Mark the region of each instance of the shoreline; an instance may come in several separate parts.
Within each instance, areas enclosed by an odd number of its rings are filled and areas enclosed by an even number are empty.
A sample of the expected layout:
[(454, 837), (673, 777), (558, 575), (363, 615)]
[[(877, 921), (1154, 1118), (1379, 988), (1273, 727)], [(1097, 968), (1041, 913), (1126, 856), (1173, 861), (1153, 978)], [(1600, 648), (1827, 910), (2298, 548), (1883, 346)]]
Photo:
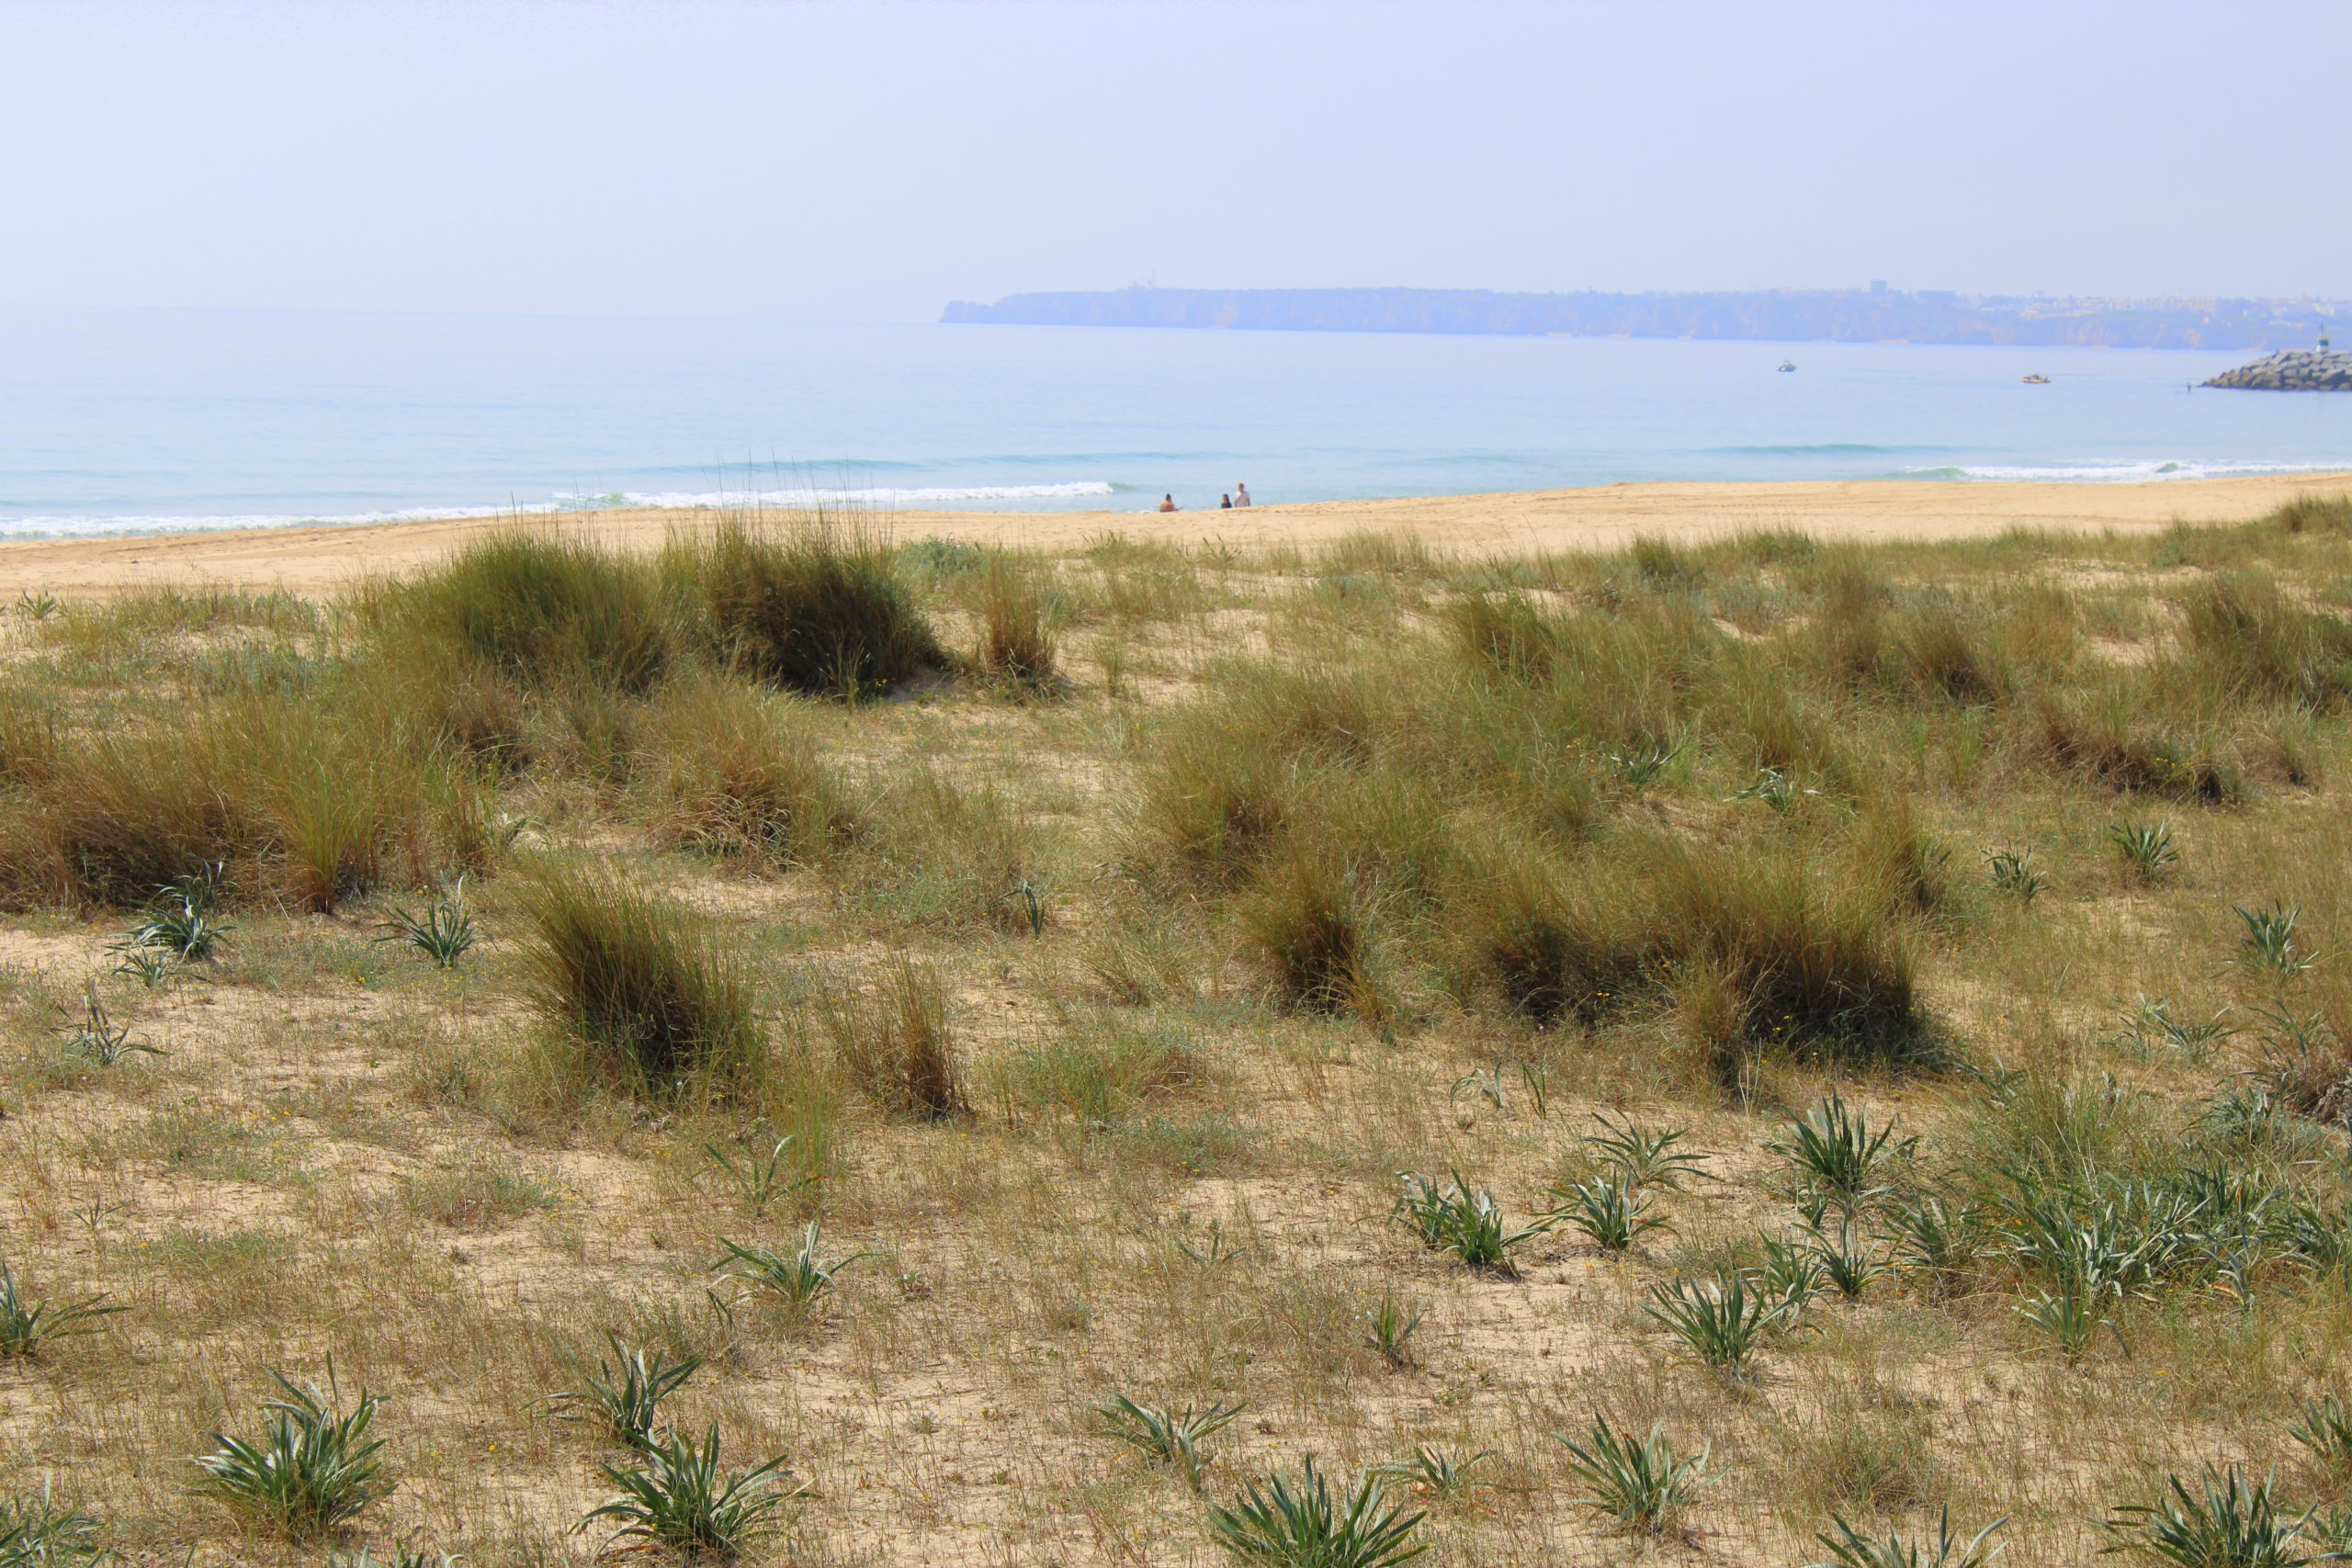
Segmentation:
[[(1075, 550), (1106, 536), (1171, 544), (1280, 544), (1313, 547), (1361, 531), (1411, 533), (1433, 547), (1472, 555), (1527, 555), (1619, 547), (1639, 536), (1690, 541), (1752, 530), (1795, 529), (1826, 538), (1876, 542), (1984, 537), (2020, 528), (2066, 533), (2146, 532), (2182, 521), (2228, 523), (2254, 519), (2299, 496), (2352, 494), (2352, 471), (2149, 481), (1808, 480), (1639, 482), (1583, 489), (1260, 505), (1239, 513), (1219, 510), (1172, 513), (908, 511), (861, 514), (900, 538), (942, 537), (1027, 549)], [(411, 570), (517, 519), (511, 512), (453, 519), (0, 541), (0, 597), (37, 592), (80, 598), (134, 589), (269, 590), (322, 596), (372, 576)], [(526, 526), (564, 528), (627, 547), (655, 549), (671, 532), (713, 522), (718, 510), (642, 509), (522, 514)]]

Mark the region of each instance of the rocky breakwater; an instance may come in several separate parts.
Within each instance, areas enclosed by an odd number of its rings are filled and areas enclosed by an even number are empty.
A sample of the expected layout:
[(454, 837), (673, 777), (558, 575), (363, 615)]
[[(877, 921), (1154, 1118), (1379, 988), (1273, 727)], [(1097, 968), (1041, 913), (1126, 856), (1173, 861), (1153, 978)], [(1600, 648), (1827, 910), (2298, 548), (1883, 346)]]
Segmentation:
[(2279, 351), (2207, 380), (2205, 387), (2248, 389), (2352, 391), (2352, 350), (2318, 349)]

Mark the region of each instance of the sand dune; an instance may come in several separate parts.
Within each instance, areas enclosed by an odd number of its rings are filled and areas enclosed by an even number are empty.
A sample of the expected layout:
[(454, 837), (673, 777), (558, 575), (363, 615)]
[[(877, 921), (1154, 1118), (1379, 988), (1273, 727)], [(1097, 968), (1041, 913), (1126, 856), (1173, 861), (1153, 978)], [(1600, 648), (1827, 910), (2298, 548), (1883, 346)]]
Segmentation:
[[(908, 512), (887, 519), (900, 537), (933, 536), (1043, 548), (1072, 548), (1106, 534), (1184, 543), (1212, 540), (1316, 544), (1361, 529), (1409, 530), (1437, 546), (1481, 555), (1616, 547), (1639, 534), (1689, 539), (1757, 528), (1792, 528), (1848, 539), (1948, 538), (2023, 528), (2081, 531), (2154, 529), (2177, 520), (2239, 521), (2260, 515), (2296, 495), (2352, 492), (2352, 473), (2139, 483), (1868, 481), (1751, 483), (1650, 483), (1535, 492), (1313, 503), (1177, 513)], [(116, 538), (0, 542), (0, 595), (30, 589), (76, 596), (140, 586), (282, 588), (303, 593), (327, 592), (368, 574), (401, 570), (431, 559), (502, 522), (484, 519)], [(637, 510), (562, 515), (554, 525), (647, 548), (707, 513)]]

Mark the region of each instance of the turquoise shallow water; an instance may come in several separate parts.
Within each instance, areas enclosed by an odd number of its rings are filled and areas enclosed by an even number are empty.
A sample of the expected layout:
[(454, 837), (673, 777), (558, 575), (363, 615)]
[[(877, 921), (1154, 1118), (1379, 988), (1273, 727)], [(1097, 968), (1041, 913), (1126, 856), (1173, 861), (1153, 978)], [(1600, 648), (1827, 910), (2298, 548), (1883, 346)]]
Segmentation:
[(2189, 385), (2245, 357), (2233, 353), (1076, 329), (0, 308), (0, 536), (77, 535), (459, 514), (514, 506), (691, 503), (752, 490), (784, 500), (843, 493), (868, 506), (1150, 509), (1164, 491), (1197, 509), (1244, 479), (1261, 502), (1546, 488), (1630, 480), (1849, 478), (2137, 479), (2352, 468), (2352, 397), (2192, 390)]

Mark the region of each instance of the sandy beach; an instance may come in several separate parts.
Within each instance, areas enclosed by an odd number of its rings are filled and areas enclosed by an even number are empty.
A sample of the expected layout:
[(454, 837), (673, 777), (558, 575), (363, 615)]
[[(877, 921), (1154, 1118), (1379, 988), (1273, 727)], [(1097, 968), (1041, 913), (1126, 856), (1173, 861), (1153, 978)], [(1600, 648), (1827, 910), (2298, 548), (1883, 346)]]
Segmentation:
[[(1258, 506), (1247, 512), (1125, 513), (904, 512), (882, 519), (900, 537), (941, 536), (1030, 548), (1069, 549), (1106, 535), (1173, 542), (1321, 543), (1358, 530), (1408, 531), (1437, 547), (1476, 555), (1613, 547), (1641, 535), (1689, 540), (1757, 529), (1800, 529), (1821, 536), (1858, 540), (1958, 538), (2020, 528), (2074, 532), (2151, 530), (2179, 521), (2230, 522), (2254, 518), (2297, 496), (2352, 492), (2352, 472), (2145, 483), (1868, 481), (1628, 483), (1592, 489)], [(407, 570), (507, 520), (491, 515), (453, 521), (0, 543), (0, 595), (30, 591), (78, 596), (133, 588), (211, 586), (327, 593), (368, 575)], [(670, 510), (617, 510), (535, 516), (532, 521), (645, 548), (713, 513)]]

